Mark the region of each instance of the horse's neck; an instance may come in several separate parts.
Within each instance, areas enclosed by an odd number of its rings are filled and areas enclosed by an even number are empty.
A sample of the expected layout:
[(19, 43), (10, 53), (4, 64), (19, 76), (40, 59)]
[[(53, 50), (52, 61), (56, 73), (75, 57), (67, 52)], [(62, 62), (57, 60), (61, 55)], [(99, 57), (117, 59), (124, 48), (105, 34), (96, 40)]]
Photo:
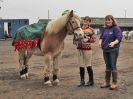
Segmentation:
[(54, 51), (52, 50), (59, 48), (57, 47), (61, 47), (64, 42), (64, 40), (67, 34), (67, 30), (64, 28), (57, 33), (52, 33), (49, 35), (45, 35), (42, 42), (41, 43), (41, 49), (44, 51), (48, 50), (49, 51)]
[(63, 41), (65, 38), (67, 34), (67, 30), (68, 29), (64, 28), (57, 34), (59, 38), (59, 40)]
[[(59, 33), (54, 33), (50, 35), (49, 35), (45, 38), (49, 38), (47, 39), (51, 38), (56, 38), (56, 41), (62, 42), (62, 40), (63, 42), (67, 34), (67, 29), (65, 27), (58, 32)], [(51, 40), (52, 40), (53, 39), (51, 39)]]

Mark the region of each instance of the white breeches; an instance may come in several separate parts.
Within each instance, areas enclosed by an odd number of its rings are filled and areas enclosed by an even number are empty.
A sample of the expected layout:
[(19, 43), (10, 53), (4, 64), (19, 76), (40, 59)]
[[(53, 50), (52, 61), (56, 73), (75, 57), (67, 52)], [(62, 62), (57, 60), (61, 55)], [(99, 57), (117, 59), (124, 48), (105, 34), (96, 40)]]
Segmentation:
[(79, 67), (83, 67), (92, 66), (91, 64), (92, 58), (92, 50), (78, 50), (78, 61)]

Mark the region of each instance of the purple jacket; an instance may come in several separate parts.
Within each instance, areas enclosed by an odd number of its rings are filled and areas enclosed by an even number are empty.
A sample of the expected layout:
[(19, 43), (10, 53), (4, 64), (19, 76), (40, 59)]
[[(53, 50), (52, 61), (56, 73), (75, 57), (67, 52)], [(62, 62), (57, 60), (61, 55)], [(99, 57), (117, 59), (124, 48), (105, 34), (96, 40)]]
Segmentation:
[[(105, 50), (107, 50), (115, 48), (119, 48), (120, 47), (120, 43), (122, 39), (122, 32), (120, 28), (121, 27), (115, 26), (111, 26), (113, 27), (108, 27), (104, 28), (104, 30), (100, 37), (101, 40), (102, 38), (102, 48)], [(109, 47), (109, 43), (116, 40), (116, 39), (119, 40), (119, 43), (117, 44), (112, 48)]]

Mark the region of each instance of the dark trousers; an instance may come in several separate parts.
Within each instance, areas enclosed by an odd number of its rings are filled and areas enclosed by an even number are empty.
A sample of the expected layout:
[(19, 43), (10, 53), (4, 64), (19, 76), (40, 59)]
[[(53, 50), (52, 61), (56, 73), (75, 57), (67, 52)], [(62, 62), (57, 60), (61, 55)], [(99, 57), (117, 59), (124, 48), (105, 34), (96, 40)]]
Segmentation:
[(103, 50), (103, 55), (106, 66), (106, 70), (112, 70), (110, 71), (114, 70), (117, 70), (116, 66), (117, 60), (119, 53), (119, 48), (114, 48), (116, 49), (107, 50)]

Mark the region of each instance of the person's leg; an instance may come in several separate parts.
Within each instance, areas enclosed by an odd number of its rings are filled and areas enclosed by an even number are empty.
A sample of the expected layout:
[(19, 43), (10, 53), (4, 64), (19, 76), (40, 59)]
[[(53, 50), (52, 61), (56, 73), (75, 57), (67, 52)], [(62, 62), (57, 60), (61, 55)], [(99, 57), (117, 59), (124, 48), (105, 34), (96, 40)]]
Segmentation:
[(101, 84), (101, 88), (105, 88), (110, 87), (110, 82), (111, 74), (111, 70), (106, 70), (105, 73), (105, 82), (102, 86)]
[(89, 80), (88, 81), (86, 84), (86, 86), (93, 86), (94, 84), (94, 77), (93, 73), (92, 62), (91, 64), (92, 60), (92, 50), (86, 50), (88, 51), (84, 51), (84, 56), (85, 64), (87, 69), (88, 75)]
[(87, 86), (93, 86), (94, 84), (94, 78), (92, 66), (88, 66), (87, 68), (89, 79), (89, 80), (86, 85)]
[(118, 85), (117, 82), (118, 74), (117, 70), (113, 70), (112, 73), (112, 83), (110, 87), (111, 90), (117, 89)]
[(117, 70), (116, 63), (117, 65), (117, 60), (119, 53), (119, 49), (115, 49), (117, 50), (110, 52), (109, 57), (110, 64), (112, 72), (113, 70)]
[(83, 62), (84, 64), (83, 58), (83, 54), (82, 50), (78, 50), (78, 61), (80, 73), (80, 85), (79, 83), (78, 87), (81, 87), (85, 85), (85, 68)]
[(103, 55), (106, 66), (105, 75), (105, 82), (102, 86), (101, 84), (101, 88), (105, 88), (110, 87), (110, 83), (111, 71), (110, 63), (109, 58), (109, 53), (107, 52), (103, 52)]
[(110, 53), (110, 60), (111, 64), (112, 76), (112, 86), (111, 84), (110, 89), (116, 89), (118, 85), (117, 84), (117, 80), (118, 74), (116, 64), (117, 64), (117, 60), (119, 53), (119, 49), (117, 49), (117, 50)]
[(111, 70), (111, 66), (110, 63), (111, 65), (110, 61), (109, 52), (103, 52), (103, 56), (106, 67), (106, 70)]

